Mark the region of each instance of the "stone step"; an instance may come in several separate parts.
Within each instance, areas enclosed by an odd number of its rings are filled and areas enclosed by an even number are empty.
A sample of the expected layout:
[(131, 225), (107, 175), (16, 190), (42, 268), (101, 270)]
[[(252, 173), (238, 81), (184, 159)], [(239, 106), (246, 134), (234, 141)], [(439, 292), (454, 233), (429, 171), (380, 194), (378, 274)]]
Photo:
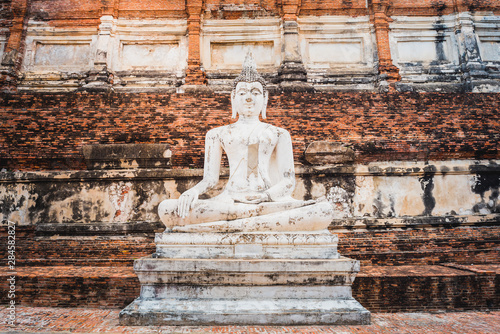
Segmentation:
[[(120, 313), (120, 324), (125, 325), (248, 325), (265, 324), (269, 325), (356, 324), (370, 324), (370, 313), (352, 297), (351, 285), (359, 269), (359, 261), (342, 257), (335, 254), (335, 258), (218, 258), (214, 259), (198, 258), (168, 258), (151, 256), (142, 258), (134, 263), (134, 270), (141, 284), (141, 295)], [(292, 242), (299, 256), (301, 249), (310, 250), (311, 246), (327, 242), (336, 246), (336, 237), (322, 233), (273, 234), (262, 235), (244, 234), (231, 236), (236, 240), (243, 239), (238, 245), (250, 245), (258, 240), (260, 246), (284, 246), (290, 250)], [(200, 244), (210, 244), (221, 236), (208, 234), (195, 241), (195, 248)], [(177, 236), (181, 245), (185, 245), (187, 235)], [(284, 255), (286, 251), (280, 250), (273, 255)], [(230, 246), (231, 241), (227, 240), (226, 245)]]
[(203, 326), (204, 324), (219, 325), (281, 325), (285, 326), (294, 325), (370, 325), (370, 313), (352, 298), (340, 299), (313, 298), (313, 299), (300, 298), (280, 299), (258, 298), (230, 299), (226, 298), (220, 299), (195, 299), (163, 299), (150, 301), (142, 299), (137, 299), (120, 313), (120, 324), (127, 326), (167, 325), (184, 326)]
[[(500, 308), (500, 264), (459, 265), (450, 263), (440, 265), (370, 266), (362, 266), (353, 284), (353, 297), (371, 312), (396, 312), (454, 310), (483, 310)], [(72, 307), (123, 308), (141, 294), (139, 281), (131, 266), (117, 266), (113, 267), (97, 266), (50, 266), (28, 267), (16, 267), (16, 302), (21, 305), (47, 307)], [(14, 274), (7, 268), (3, 266), (0, 270), (0, 301), (3, 305), (8, 302), (8, 278)]]

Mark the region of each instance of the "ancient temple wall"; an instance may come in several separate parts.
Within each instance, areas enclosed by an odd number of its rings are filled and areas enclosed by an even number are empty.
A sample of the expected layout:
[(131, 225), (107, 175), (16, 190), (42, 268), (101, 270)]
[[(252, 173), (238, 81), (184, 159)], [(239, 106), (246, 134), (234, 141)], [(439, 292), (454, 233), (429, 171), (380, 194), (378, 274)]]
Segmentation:
[(188, 48), (186, 34), (187, 25), (185, 20), (173, 20), (169, 19), (159, 20), (131, 20), (119, 19), (116, 23), (116, 29), (110, 44), (109, 50), (110, 56), (108, 62), (111, 70), (115, 73), (113, 82), (118, 90), (139, 90), (149, 86), (158, 89), (171, 87), (179, 84), (183, 77), (187, 66), (187, 56)]
[[(134, 231), (152, 231), (159, 228), (155, 209), (161, 198), (174, 198), (198, 180), (203, 166), (204, 136), (207, 130), (230, 122), (230, 103), (228, 90), (248, 49), (257, 56), (258, 68), (269, 82), (270, 96), (267, 122), (290, 130), (297, 167), (296, 198), (319, 198), (325, 196), (347, 217), (330, 225), (335, 230), (403, 229), (409, 226), (481, 227), (498, 224), (498, 154), (500, 65), (500, 4), (492, 0), (401, 0), (303, 1), (147, 0), (78, 1), (72, 0), (0, 0), (0, 91), (0, 163), (0, 197), (3, 221), (11, 220), (46, 235), (78, 233), (88, 235)], [(119, 170), (89, 170), (82, 149), (88, 144), (169, 144), (168, 166), (157, 169), (132, 164)], [(311, 164), (304, 153), (311, 143), (327, 140), (353, 152), (354, 159), (331, 164)]]
[(500, 61), (500, 45), (497, 29), (499, 22), (498, 17), (487, 13), (460, 13), (441, 16), (425, 17), (394, 16), (391, 24), (390, 41), (394, 64), (399, 68), (402, 79), (399, 84), (401, 90), (409, 89), (422, 90), (451, 91), (459, 90), (463, 82), (470, 78), (478, 77), (474, 92), (495, 91), (489, 81), (498, 75), (497, 65)]
[(22, 66), (23, 76), (23, 80), (19, 87), (21, 89), (49, 90), (54, 89), (61, 91), (69, 91), (77, 89), (86, 76), (89, 70), (93, 68), (94, 64), (94, 60), (91, 55), (95, 49), (97, 41), (96, 30), (94, 27), (81, 27), (76, 31), (71, 28), (55, 28), (42, 23), (33, 22), (27, 31), (27, 35), (25, 41), (25, 54)]
[[(163, 198), (176, 198), (203, 176), (204, 135), (208, 129), (230, 122), (230, 102), (228, 96), (213, 93), (157, 94), (120, 93), (116, 94), (74, 93), (56, 94), (31, 94), (3, 94), (1, 102), (1, 181), (2, 219), (50, 230), (74, 225), (82, 229), (101, 228), (105, 225), (126, 226), (147, 222), (152, 229), (159, 224), (155, 208)], [(296, 198), (327, 198), (356, 226), (365, 219), (386, 220), (439, 219), (470, 224), (498, 219), (499, 156), (498, 151), (498, 112), (499, 102), (497, 94), (391, 94), (383, 95), (372, 93), (289, 93), (270, 96), (267, 122), (288, 129), (292, 135), (297, 175)], [(85, 145), (125, 144), (136, 145), (141, 144), (163, 143), (165, 152), (157, 151), (160, 169), (154, 161), (145, 166), (139, 161), (117, 157), (117, 164), (108, 161), (95, 165), (84, 154)], [(320, 141), (332, 142), (339, 150), (311, 149), (311, 144)]]
[(249, 49), (256, 54), (259, 68), (275, 87), (304, 87), (299, 82), (306, 82), (316, 90), (413, 91), (448, 91), (499, 92), (500, 41), (498, 33), (500, 7), (496, 1), (482, 0), (453, 0), (408, 2), (400, 0), (318, 1), (244, 1), (197, 0), (181, 1), (74, 1), (14, 0), (1, 2), (0, 51), (2, 55), (2, 90), (38, 91), (113, 90), (139, 91), (182, 90), (184, 84), (206, 85), (216, 91), (227, 91), (236, 69)]

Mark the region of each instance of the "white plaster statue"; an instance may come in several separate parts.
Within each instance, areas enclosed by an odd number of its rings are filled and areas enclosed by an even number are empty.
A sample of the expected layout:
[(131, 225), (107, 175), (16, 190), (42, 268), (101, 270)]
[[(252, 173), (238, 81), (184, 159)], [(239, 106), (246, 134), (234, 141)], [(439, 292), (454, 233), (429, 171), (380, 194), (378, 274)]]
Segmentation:
[[(247, 54), (240, 77), (236, 78), (231, 96), (232, 110), (232, 118), (239, 117), (235, 123), (210, 130), (206, 135), (205, 146), (204, 177), (202, 181), (182, 194), (179, 199), (171, 199), (161, 202), (159, 206), (159, 216), (169, 232), (245, 232), (268, 231), (312, 231), (326, 229), (333, 218), (333, 206), (327, 202), (321, 202), (296, 200), (291, 197), (295, 184), (294, 164), (291, 137), (287, 130), (259, 121), (259, 113), (265, 120), (268, 97), (265, 80), (257, 73), (255, 61)], [(229, 179), (222, 193), (216, 197), (206, 200), (198, 200), (199, 195), (203, 194), (218, 183), (223, 149), (227, 154), (230, 170)]]

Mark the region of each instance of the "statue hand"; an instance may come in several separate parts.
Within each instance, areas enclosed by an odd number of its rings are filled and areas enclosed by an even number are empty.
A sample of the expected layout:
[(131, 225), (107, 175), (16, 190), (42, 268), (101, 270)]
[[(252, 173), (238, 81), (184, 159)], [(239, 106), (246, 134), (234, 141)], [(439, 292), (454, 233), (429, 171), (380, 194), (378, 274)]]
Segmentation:
[(263, 202), (267, 202), (271, 201), (270, 197), (269, 196), (266, 192), (256, 192), (251, 194), (242, 196), (238, 199), (235, 199), (235, 201), (248, 204), (258, 204)]
[(193, 189), (186, 190), (178, 199), (177, 213), (181, 218), (185, 218), (189, 213), (190, 210), (194, 205), (198, 199), (199, 194), (197, 190)]

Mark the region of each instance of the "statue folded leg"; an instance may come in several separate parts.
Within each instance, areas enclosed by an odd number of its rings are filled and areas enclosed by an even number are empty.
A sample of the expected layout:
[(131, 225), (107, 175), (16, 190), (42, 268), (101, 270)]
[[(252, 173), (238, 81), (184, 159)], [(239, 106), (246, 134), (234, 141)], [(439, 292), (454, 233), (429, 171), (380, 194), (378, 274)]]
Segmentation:
[(331, 204), (327, 202), (303, 201), (296, 200), (287, 202), (268, 202), (257, 204), (227, 203), (210, 200), (200, 200), (191, 211), (187, 217), (181, 218), (176, 215), (177, 200), (165, 200), (159, 206), (160, 217), (167, 228), (177, 232), (244, 232), (267, 231), (309, 231), (326, 229), (331, 222), (333, 211)]
[(228, 202), (227, 198), (216, 197), (208, 200), (198, 200), (187, 216), (184, 218), (179, 217), (177, 213), (178, 200), (174, 199), (166, 200), (160, 203), (158, 210), (160, 218), (167, 228), (171, 228), (175, 226), (182, 226), (186, 225), (222, 221), (229, 221), (241, 218), (247, 218), (279, 212), (313, 204), (316, 201), (303, 201), (291, 199), (289, 201), (273, 202), (265, 202), (258, 204), (235, 203), (231, 201)]

